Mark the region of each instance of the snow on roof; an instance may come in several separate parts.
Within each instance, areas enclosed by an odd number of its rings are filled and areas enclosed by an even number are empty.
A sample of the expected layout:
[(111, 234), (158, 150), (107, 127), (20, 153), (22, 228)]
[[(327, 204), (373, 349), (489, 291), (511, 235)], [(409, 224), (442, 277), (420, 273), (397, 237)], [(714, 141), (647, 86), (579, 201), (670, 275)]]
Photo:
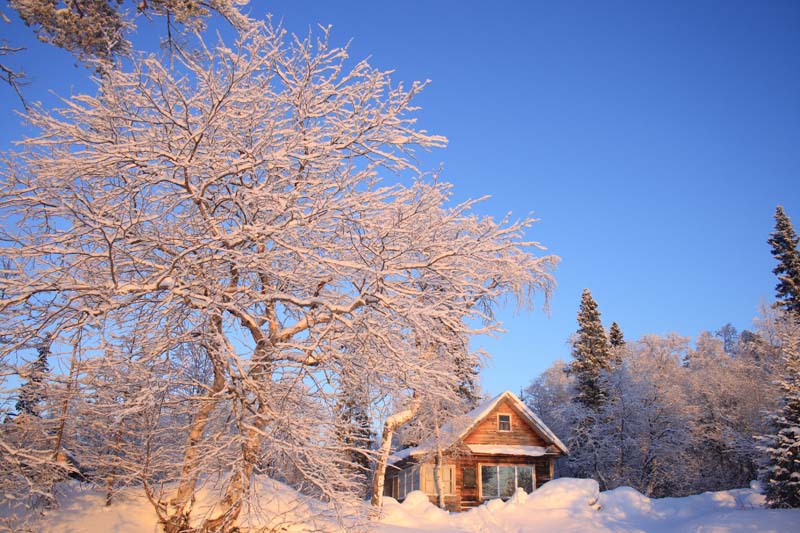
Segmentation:
[(466, 447), (472, 452), (478, 454), (505, 455), (518, 455), (534, 457), (539, 457), (548, 453), (546, 448), (538, 446), (512, 445), (484, 445), (470, 444)]
[(388, 459), (388, 464), (392, 465), (397, 463), (405, 459), (414, 455), (422, 455), (428, 452), (427, 450), (421, 449), (418, 447), (409, 447), (397, 451), (390, 455)]
[[(482, 403), (466, 414), (452, 419), (441, 427), (441, 444), (443, 448), (448, 448), (466, 435), (486, 416), (491, 412), (500, 401), (507, 399), (512, 403), (528, 422), (532, 426), (552, 442), (554, 446), (565, 454), (569, 453), (568, 449), (534, 412), (529, 409), (515, 394), (508, 390)], [(413, 455), (423, 455), (436, 449), (436, 441), (434, 436), (422, 441), (417, 447), (400, 450), (392, 455), (389, 460), (389, 464), (394, 464)]]

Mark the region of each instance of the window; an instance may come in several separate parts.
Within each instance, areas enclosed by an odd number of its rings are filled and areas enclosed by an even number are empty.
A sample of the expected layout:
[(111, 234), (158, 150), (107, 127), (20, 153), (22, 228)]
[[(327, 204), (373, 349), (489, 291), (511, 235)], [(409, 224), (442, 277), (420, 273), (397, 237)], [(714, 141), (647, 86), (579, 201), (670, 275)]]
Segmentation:
[(480, 465), (481, 477), (481, 497), (484, 499), (505, 498), (509, 498), (513, 495), (517, 488), (521, 488), (530, 494), (533, 490), (535, 477), (532, 465)]
[(464, 467), (462, 470), (463, 488), (468, 489), (472, 489), (477, 488), (477, 473), (475, 467)]
[[(434, 474), (434, 465), (428, 464), (422, 466), (422, 490), (429, 495), (436, 495), (437, 491)], [(448, 495), (455, 494), (455, 465), (442, 465), (441, 470), (443, 492)]]
[(510, 415), (504, 414), (500, 414), (498, 417), (498, 431), (511, 431), (511, 419)]
[(403, 500), (411, 492), (415, 490), (420, 490), (420, 467), (415, 465), (399, 471), (387, 478), (385, 484), (384, 495), (390, 496), (398, 500)]

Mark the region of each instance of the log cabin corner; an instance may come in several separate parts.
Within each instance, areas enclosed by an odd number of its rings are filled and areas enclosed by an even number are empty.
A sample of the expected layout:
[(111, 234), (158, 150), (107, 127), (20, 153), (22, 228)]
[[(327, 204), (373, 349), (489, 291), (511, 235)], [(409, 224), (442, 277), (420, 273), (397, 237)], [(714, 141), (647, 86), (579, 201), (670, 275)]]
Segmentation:
[[(509, 391), (505, 392), (483, 403), (468, 413), (445, 424), (441, 429), (440, 446), (443, 451), (443, 463), (441, 469), (445, 508), (450, 511), (463, 511), (495, 498), (509, 499), (519, 487), (529, 493), (554, 477), (554, 460), (568, 454), (568, 449), (544, 423), (522, 401)], [(437, 502), (434, 468), (436, 445), (435, 439), (428, 438), (415, 447), (398, 450), (391, 456), (387, 469), (384, 495), (403, 501), (408, 493), (418, 489), (425, 492), (433, 504)]]

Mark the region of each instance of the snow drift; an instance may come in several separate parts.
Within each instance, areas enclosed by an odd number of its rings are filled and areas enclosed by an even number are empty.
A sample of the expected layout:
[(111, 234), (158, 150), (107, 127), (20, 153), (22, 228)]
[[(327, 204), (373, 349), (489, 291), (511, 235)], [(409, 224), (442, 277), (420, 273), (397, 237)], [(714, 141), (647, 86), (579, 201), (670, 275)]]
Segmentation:
[(430, 532), (520, 533), (548, 531), (571, 532), (640, 532), (713, 531), (718, 533), (753, 531), (789, 532), (796, 531), (800, 522), (800, 510), (768, 510), (763, 508), (764, 498), (754, 483), (750, 488), (707, 493), (681, 498), (652, 499), (627, 486), (601, 493), (595, 480), (563, 478), (549, 482), (530, 495), (520, 491), (508, 501), (494, 500), (465, 513), (449, 514), (433, 506), (422, 493), (413, 493), (401, 504), (389, 499), (386, 504), (386, 512), (379, 529), (383, 533)]
[[(754, 531), (765, 532), (794, 532), (800, 522), (800, 510), (772, 510), (763, 508), (764, 498), (755, 484), (749, 488), (699, 494), (683, 498), (650, 499), (632, 488), (624, 487), (601, 493), (595, 480), (563, 478), (549, 482), (530, 495), (520, 490), (509, 501), (494, 500), (465, 513), (449, 513), (434, 506), (422, 492), (412, 492), (402, 504), (387, 497), (382, 518), (370, 526), (356, 510), (346, 513), (299, 494), (287, 486), (271, 480), (261, 480), (257, 486), (258, 496), (249, 510), (242, 515), (243, 527), (291, 532), (322, 531), (396, 533), (434, 532), (445, 533), (520, 533), (548, 531), (571, 532), (638, 532), (713, 531), (717, 533)], [(72, 481), (61, 488), (58, 509), (45, 511), (41, 517), (31, 519), (29, 530), (62, 533), (109, 531), (121, 533), (159, 532), (155, 515), (145, 497), (132, 489), (123, 490), (111, 506), (104, 506), (104, 495)], [(202, 493), (198, 506), (214, 499)]]

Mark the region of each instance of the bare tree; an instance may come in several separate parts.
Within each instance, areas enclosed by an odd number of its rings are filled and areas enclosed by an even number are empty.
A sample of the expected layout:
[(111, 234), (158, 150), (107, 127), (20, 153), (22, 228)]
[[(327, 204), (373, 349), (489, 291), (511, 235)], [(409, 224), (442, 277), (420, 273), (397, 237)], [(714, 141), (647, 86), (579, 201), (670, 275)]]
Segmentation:
[[(334, 504), (361, 498), (363, 487), (343, 465), (338, 392), (355, 365), (370, 372), (365, 405), (413, 408), (415, 391), (427, 389), (448, 398), (457, 394), (460, 377), (453, 371), (453, 350), (439, 350), (434, 358), (428, 348), (463, 344), (468, 336), (499, 330), (492, 311), (508, 296), (527, 307), (535, 291), (549, 292), (554, 256), (533, 257), (538, 244), (523, 237), (532, 220), (498, 222), (472, 213), (474, 201), (448, 206), (450, 185), (419, 172), (413, 150), (444, 146), (446, 139), (415, 128), (412, 99), (426, 84), (392, 85), (388, 74), (361, 62), (349, 65), (346, 50), (329, 46), (328, 36), (286, 39), (281, 28), (260, 25), (244, 32), (235, 46), (179, 48), (174, 69), (151, 57), (136, 60), (131, 71), (111, 70), (102, 78), (97, 96), (74, 96), (56, 113), (35, 109), (27, 117), (42, 134), (24, 141), (20, 153), (8, 154), (0, 183), (3, 255), (11, 259), (12, 272), (3, 279), (2, 324), (10, 340), (1, 355), (9, 358), (20, 341), (49, 327), (64, 339), (78, 330), (87, 337), (79, 357), (86, 362), (102, 357), (124, 374), (124, 353), (134, 354), (124, 394), (113, 395), (118, 403), (143, 402), (147, 388), (136, 382), (162, 376), (159, 409), (138, 409), (183, 441), (168, 454), (165, 441), (154, 438), (148, 446), (160, 463), (141, 469), (141, 480), (167, 531), (231, 530), (248, 501), (253, 477), (263, 472)], [(196, 491), (212, 471), (224, 474), (218, 504), (198, 523), (194, 506)], [(410, 186), (381, 183), (384, 173), (410, 179)], [(108, 449), (124, 447), (125, 434), (113, 435)], [(94, 380), (83, 394), (106, 386), (106, 380)], [(388, 428), (401, 417), (398, 412), (385, 420)], [(198, 356), (205, 373), (193, 373)]]

